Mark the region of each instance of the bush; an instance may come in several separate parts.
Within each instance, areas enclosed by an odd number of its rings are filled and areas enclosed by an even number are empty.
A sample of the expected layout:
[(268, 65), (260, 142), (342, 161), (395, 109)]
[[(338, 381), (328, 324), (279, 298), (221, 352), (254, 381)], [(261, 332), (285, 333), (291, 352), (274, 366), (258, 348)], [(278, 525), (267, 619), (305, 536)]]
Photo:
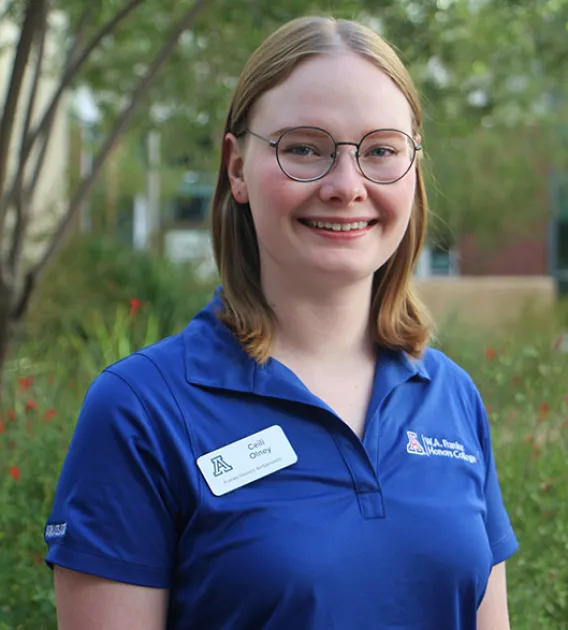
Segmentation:
[(562, 337), (553, 329), (535, 322), (531, 333), (526, 321), (499, 338), (484, 340), (470, 332), (466, 337), (457, 330), (447, 332), (439, 345), (471, 374), (482, 393), (492, 427), (493, 447), (504, 500), (520, 544), (520, 550), (508, 563), (509, 602), (511, 614), (511, 627), (517, 630), (559, 630), (568, 628), (568, 504), (566, 500), (566, 484), (568, 480), (568, 355), (562, 348)]
[[(522, 548), (508, 564), (509, 598), (513, 629), (518, 630), (562, 630), (568, 627), (568, 510), (565, 487), (568, 476), (568, 381), (568, 355), (561, 352), (549, 330), (540, 335), (538, 325), (532, 334), (489, 340), (458, 330), (447, 330), (438, 344), (472, 375), (485, 399), (492, 427), (495, 456), (505, 501)], [(84, 394), (89, 384), (104, 366), (163, 335), (158, 316), (151, 311), (131, 316), (123, 305), (109, 317), (94, 318), (88, 337), (66, 335), (41, 355), (45, 345), (28, 340), (6, 371), (5, 392), (0, 409), (0, 630), (49, 630), (56, 629), (51, 574), (42, 561), (45, 549), (41, 532), (51, 507), (55, 485)]]
[(141, 316), (150, 311), (156, 318), (159, 336), (164, 337), (183, 328), (210, 296), (215, 282), (199, 280), (191, 264), (175, 264), (145, 251), (137, 251), (112, 238), (101, 236), (86, 236), (75, 238), (59, 255), (39, 288), (24, 324), (25, 335), (38, 343), (43, 339), (48, 347), (50, 341), (72, 333), (88, 339), (94, 326), (102, 321), (109, 326), (118, 307), (132, 300), (137, 310), (141, 310)]

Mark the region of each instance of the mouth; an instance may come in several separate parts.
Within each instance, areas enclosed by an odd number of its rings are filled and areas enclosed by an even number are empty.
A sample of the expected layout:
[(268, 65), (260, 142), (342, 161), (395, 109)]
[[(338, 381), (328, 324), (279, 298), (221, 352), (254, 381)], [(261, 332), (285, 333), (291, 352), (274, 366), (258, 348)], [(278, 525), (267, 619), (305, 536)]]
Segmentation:
[(299, 222), (308, 227), (333, 232), (348, 232), (365, 230), (377, 224), (379, 220), (375, 219), (362, 221), (344, 222), (333, 222), (304, 219), (299, 218)]

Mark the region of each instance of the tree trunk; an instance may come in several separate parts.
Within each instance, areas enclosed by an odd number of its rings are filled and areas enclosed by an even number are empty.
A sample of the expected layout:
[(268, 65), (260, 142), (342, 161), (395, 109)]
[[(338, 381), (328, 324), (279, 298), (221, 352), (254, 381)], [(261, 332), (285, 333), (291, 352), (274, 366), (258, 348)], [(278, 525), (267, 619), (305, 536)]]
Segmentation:
[(13, 297), (13, 289), (5, 282), (0, 278), (0, 404), (2, 401), (2, 394), (4, 370), (7, 359), (11, 340), (13, 339), (13, 323), (11, 315), (11, 308)]

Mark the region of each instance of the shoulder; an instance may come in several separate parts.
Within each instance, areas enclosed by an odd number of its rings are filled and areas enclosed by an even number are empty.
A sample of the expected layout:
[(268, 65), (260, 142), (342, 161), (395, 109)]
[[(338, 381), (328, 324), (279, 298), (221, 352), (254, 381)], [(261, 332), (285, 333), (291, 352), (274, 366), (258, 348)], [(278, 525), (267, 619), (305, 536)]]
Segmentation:
[(439, 349), (428, 347), (425, 351), (422, 360), (423, 365), (431, 380), (438, 385), (450, 388), (459, 388), (473, 395), (478, 395), (477, 387), (468, 372), (456, 362)]
[(166, 381), (169, 373), (174, 372), (183, 367), (184, 360), (183, 355), (183, 333), (179, 333), (146, 347), (106, 367), (102, 373), (113, 374), (137, 389), (157, 386), (162, 381)]
[(474, 380), (466, 370), (440, 350), (428, 347), (422, 359), (424, 367), (430, 377), (430, 385), (436, 393), (436, 399), (444, 401), (445, 408), (461, 409), (462, 417), (468, 421), (477, 434), (482, 443), (486, 441), (490, 431), (488, 418), (482, 396)]

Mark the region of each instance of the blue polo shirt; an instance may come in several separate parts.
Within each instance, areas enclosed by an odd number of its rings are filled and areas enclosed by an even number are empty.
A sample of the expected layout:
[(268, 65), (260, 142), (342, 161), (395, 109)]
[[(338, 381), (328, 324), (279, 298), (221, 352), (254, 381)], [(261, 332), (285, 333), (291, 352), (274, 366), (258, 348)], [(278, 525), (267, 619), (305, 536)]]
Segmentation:
[[(518, 546), (501, 498), (490, 442), (488, 422), (480, 396), (470, 378), (442, 353), (429, 349), (421, 362), (409, 359), (404, 353), (382, 350), (377, 363), (375, 383), (362, 441), (286, 367), (274, 359), (261, 367), (247, 356), (231, 333), (215, 316), (220, 304), (217, 297), (184, 330), (109, 367), (95, 380), (87, 394), (58, 484), (53, 509), (45, 529), (48, 563), (134, 585), (171, 589), (168, 630), (356, 630), (473, 630), (492, 566), (512, 556)], [(200, 457), (274, 426), (279, 426), (297, 457), (297, 462), (219, 496), (213, 493), (196, 462)]]

